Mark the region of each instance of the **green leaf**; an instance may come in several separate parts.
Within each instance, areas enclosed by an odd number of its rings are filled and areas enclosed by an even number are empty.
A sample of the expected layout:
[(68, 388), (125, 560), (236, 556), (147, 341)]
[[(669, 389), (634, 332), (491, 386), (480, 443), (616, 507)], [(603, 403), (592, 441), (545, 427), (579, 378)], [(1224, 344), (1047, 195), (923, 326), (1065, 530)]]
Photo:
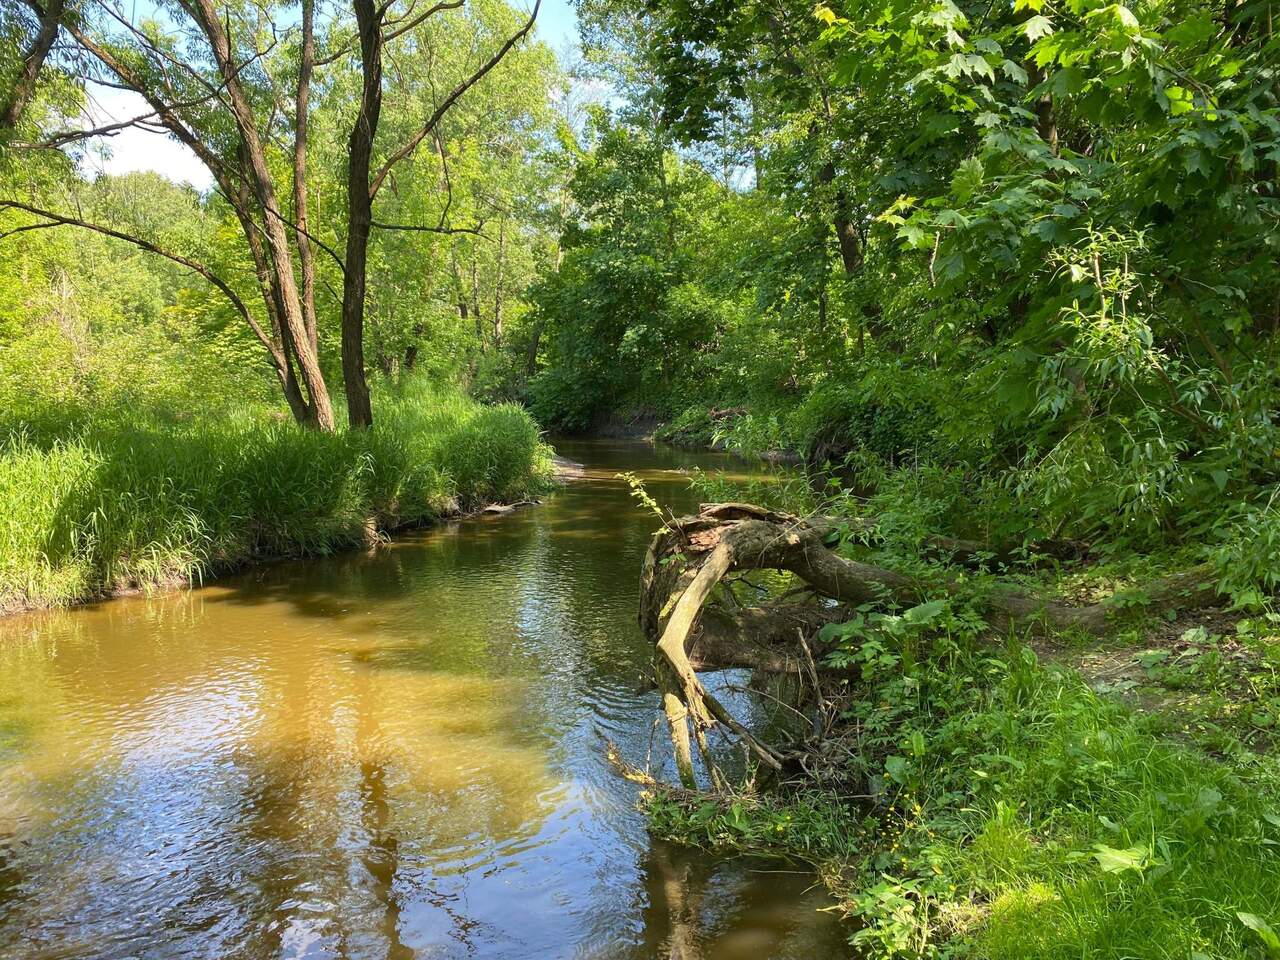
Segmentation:
[(907, 782), (909, 768), (909, 764), (906, 758), (899, 756), (891, 756), (885, 762), (885, 769), (888, 776), (895, 782), (904, 786)]
[(1244, 925), (1255, 932), (1266, 948), (1269, 955), (1273, 956), (1280, 956), (1280, 937), (1263, 918), (1255, 914), (1238, 911), (1237, 916)]
[(1194, 106), (1192, 96), (1189, 91), (1179, 86), (1172, 85), (1165, 88), (1163, 92), (1169, 103), (1169, 111), (1172, 116), (1179, 116), (1192, 110)]
[(1023, 30), (1029, 41), (1034, 42), (1053, 33), (1054, 28), (1050, 20), (1041, 14), (1032, 17), (1023, 24)]
[(908, 609), (903, 615), (903, 619), (912, 624), (924, 624), (929, 622), (933, 619), (947, 607), (947, 601), (938, 599), (926, 602)]
[(912, 756), (917, 758), (925, 756), (927, 745), (923, 733), (918, 730), (912, 732), (910, 742)]
[(962, 201), (968, 201), (982, 185), (985, 173), (982, 163), (977, 157), (970, 157), (961, 162), (958, 166), (952, 181), (952, 193)]
[(1009, 79), (1017, 83), (1024, 84), (1028, 83), (1028, 76), (1025, 70), (1019, 64), (1007, 59), (1001, 63), (1001, 69)]
[(1205, 787), (1199, 791), (1196, 802), (1196, 806), (1206, 813), (1211, 813), (1215, 811), (1221, 803), (1223, 798), (1221, 793), (1213, 787)]
[(914, 223), (908, 222), (902, 225), (898, 231), (898, 237), (904, 241), (909, 247), (921, 247), (926, 245), (926, 239), (928, 235), (924, 229)]
[(1151, 847), (1138, 845), (1125, 849), (1118, 849), (1102, 844), (1095, 844), (1093, 855), (1105, 873), (1120, 873), (1128, 871), (1141, 872), (1153, 863)]

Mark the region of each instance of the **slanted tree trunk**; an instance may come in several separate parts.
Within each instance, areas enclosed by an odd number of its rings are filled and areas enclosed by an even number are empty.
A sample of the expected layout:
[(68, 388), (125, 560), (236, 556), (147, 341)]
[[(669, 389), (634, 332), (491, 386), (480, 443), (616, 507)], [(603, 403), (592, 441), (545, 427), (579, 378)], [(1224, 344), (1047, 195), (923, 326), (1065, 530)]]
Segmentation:
[(35, 93), (37, 78), (44, 63), (57, 38), (60, 22), (64, 12), (64, 0), (47, 0), (46, 6), (42, 9), (34, 3), (30, 4), (38, 19), (38, 29), (23, 57), (22, 66), (6, 101), (0, 105), (0, 130), (11, 130), (16, 127)]
[(302, 382), (309, 394), (317, 425), (321, 430), (332, 431), (335, 425), (331, 403), (316, 353), (311, 347), (302, 311), (289, 242), (271, 174), (250, 102), (240, 81), (240, 70), (234, 61), (231, 45), (212, 0), (193, 0), (191, 11), (208, 41), (223, 80), (232, 115), (240, 137), (247, 178), (263, 217), (261, 225), (278, 290), (282, 329), (291, 340)]
[(315, 269), (308, 228), (308, 196), (306, 176), (306, 161), (308, 149), (310, 87), (314, 64), (314, 0), (302, 0), (302, 37), (299, 55), (299, 71), (295, 107), (295, 138), (293, 158), (295, 236), (298, 252), (301, 287), (301, 302), (308, 338), (312, 351), (318, 353), (318, 328), (315, 303)]
[[(115, 76), (113, 81), (145, 98), (155, 120), (197, 155), (234, 209), (249, 246), (272, 333), (269, 337), (231, 288), (206, 266), (145, 241), (78, 218), (0, 200), (49, 220), (26, 228), (74, 225), (116, 236), (198, 271), (232, 301), (267, 352), (295, 418), (324, 430), (334, 430), (334, 414), (318, 358), (312, 246), (338, 257), (306, 231), (307, 116), (314, 59), (314, 0), (303, 0), (303, 50), (295, 102), (296, 140), (293, 147), (294, 205), (298, 219), (292, 223), (281, 212), (263, 141), (274, 134), (270, 123), (260, 124), (244, 85), (243, 72), (263, 51), (240, 63), (229, 34), (234, 20), (212, 0), (180, 0), (178, 7), (204, 36), (217, 71), (217, 83), (189, 70), (209, 95), (190, 102), (170, 80), (171, 54), (153, 45), (128, 22), (123, 24), (140, 38), (138, 45), (98, 42), (76, 17), (65, 17), (61, 27), (92, 57)], [(435, 15), (462, 7), (465, 0), (439, 0), (419, 13), (409, 12), (384, 32), (389, 5), (376, 6), (371, 0), (353, 0), (361, 43), (362, 93), (359, 117), (351, 136), (351, 164), (348, 171), (349, 219), (343, 300), (343, 370), (352, 425), (367, 426), (372, 422), (363, 356), (367, 250), (370, 229), (444, 229), (374, 223), (371, 202), (396, 164), (410, 156), (462, 96), (492, 70), (533, 28), (541, 2), (536, 0), (529, 16), (487, 59), (441, 99), (425, 122), (371, 172), (371, 160), (381, 103), (382, 45), (415, 30)], [(37, 0), (26, 0), (43, 25), (24, 70), (35, 74), (52, 45), (66, 0), (47, 9)], [(25, 88), (20, 85), (15, 105), (3, 104), (4, 116), (20, 108)], [(117, 128), (114, 124), (62, 140), (87, 138)], [(292, 243), (298, 246), (302, 288), (295, 273)], [(80, 67), (81, 77), (92, 78), (94, 71)]]
[[(237, 137), (230, 158), (191, 123), (185, 107), (171, 102), (169, 89), (112, 47), (99, 43), (72, 19), (63, 25), (79, 45), (112, 73), (121, 85), (141, 95), (155, 113), (156, 119), (205, 164), (235, 213), (252, 255), (265, 308), (273, 326), (273, 338), (262, 337), (250, 313), (244, 318), (263, 343), (295, 418), (301, 423), (332, 431), (333, 418), (327, 390), (314, 349), (295, 349), (290, 342), (303, 328), (288, 243), (269, 177), (262, 186), (267, 167), (250, 108), (239, 81), (239, 67), (231, 62), (230, 45), (221, 22), (210, 4), (184, 7), (204, 34), (223, 80)], [(124, 238), (147, 248), (141, 238)], [(310, 400), (301, 396), (303, 386)]]

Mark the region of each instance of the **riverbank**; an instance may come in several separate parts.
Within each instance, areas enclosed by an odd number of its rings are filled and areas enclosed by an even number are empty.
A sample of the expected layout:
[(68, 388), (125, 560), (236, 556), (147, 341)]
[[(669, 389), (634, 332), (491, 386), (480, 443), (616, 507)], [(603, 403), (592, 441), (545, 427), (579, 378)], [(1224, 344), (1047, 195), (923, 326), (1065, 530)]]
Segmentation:
[[(910, 569), (923, 591), (917, 606), (867, 603), (814, 638), (823, 693), (802, 700), (804, 761), (772, 789), (712, 797), (654, 788), (646, 798), (653, 829), (664, 838), (714, 849), (779, 853), (818, 864), (843, 910), (857, 925), (854, 942), (875, 957), (1251, 957), (1275, 952), (1280, 921), (1280, 768), (1273, 756), (1280, 713), (1280, 618), (1266, 610), (1195, 609), (1190, 597), (1163, 604), (1144, 600), (1134, 581), (1178, 569), (1172, 553), (1158, 562), (1120, 555), (1093, 564), (1063, 563), (1033, 574), (1006, 569), (979, 574), (918, 556)], [(1067, 602), (1116, 598), (1107, 635), (992, 630), (987, 602), (997, 573)], [(778, 698), (794, 695), (794, 687), (772, 687), (758, 675), (755, 681)], [(848, 551), (863, 560), (876, 553), (863, 544)]]
[(383, 399), (372, 431), (323, 434), (254, 414), (216, 423), (169, 424), (115, 420), (74, 424), (61, 431), (15, 432), (0, 450), (0, 613), (102, 598), (121, 592), (198, 581), (266, 559), (325, 554), (364, 543), (384, 533), (478, 510), (489, 504), (526, 499), (544, 489), (552, 474), (551, 453), (532, 418), (518, 406), (484, 406), (462, 396), (413, 386)]
[(759, 460), (773, 464), (801, 464), (805, 457), (796, 450), (781, 446), (759, 445), (751, 438), (733, 436), (730, 429), (742, 411), (735, 409), (698, 408), (692, 408), (677, 418), (665, 417), (652, 410), (615, 411), (596, 417), (582, 433), (568, 435), (591, 439), (622, 440), (652, 443), (657, 442), (688, 450), (727, 453), (747, 460)]

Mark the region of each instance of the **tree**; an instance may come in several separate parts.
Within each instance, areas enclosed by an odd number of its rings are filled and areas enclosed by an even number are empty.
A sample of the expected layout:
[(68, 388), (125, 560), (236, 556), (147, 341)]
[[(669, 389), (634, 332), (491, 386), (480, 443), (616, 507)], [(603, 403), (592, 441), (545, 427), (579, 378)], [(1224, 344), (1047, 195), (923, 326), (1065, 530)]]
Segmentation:
[[(211, 0), (181, 2), (172, 17), (136, 21), (108, 4), (100, 17), (63, 24), (85, 57), (67, 57), (64, 67), (83, 83), (103, 83), (137, 92), (151, 111), (130, 121), (57, 132), (39, 145), (60, 148), (129, 126), (159, 127), (189, 147), (208, 169), (238, 223), (256, 274), (268, 327), (252, 323), (296, 420), (331, 431), (335, 421), (319, 354), (312, 245), (323, 247), (342, 272), (342, 366), (351, 425), (364, 428), (372, 422), (363, 356), (367, 254), (374, 198), (394, 167), (412, 155), (465, 93), (497, 66), (532, 27), (538, 9), (483, 62), (432, 105), (425, 122), (375, 164), (376, 137), (381, 110), (384, 45), (413, 33), (438, 14), (461, 7), (463, 1), (438, 3), (419, 13), (412, 4), (399, 16), (359, 0), (354, 4), (355, 38), (350, 37), (351, 20), (339, 14), (327, 25), (332, 50), (319, 59), (326, 65), (358, 53), (360, 92), (349, 140), (345, 256), (341, 258), (308, 229), (306, 182), (310, 113), (341, 108), (341, 102), (314, 104), (311, 90), (315, 59), (314, 8), (309, 1), (303, 11), (300, 45), (276, 49), (295, 30), (277, 25), (281, 9), (219, 10)], [(284, 209), (272, 167), (274, 143), (291, 139), (294, 211)], [(12, 199), (10, 207), (43, 217), (43, 224), (110, 228)], [(289, 127), (284, 77), (293, 77), (293, 125)], [(214, 282), (208, 266), (188, 264), (194, 270)], [(234, 295), (225, 278), (217, 278), (219, 290)], [(178, 262), (176, 253), (156, 250)]]

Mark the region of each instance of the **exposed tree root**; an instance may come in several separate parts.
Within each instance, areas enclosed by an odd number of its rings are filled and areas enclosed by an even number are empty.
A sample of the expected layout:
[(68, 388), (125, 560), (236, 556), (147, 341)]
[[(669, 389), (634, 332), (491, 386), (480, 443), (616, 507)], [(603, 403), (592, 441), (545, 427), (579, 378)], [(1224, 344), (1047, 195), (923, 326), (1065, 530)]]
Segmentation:
[[(693, 759), (694, 744), (702, 756), (714, 788), (720, 788), (722, 778), (708, 750), (707, 733), (718, 722), (733, 732), (765, 767), (780, 771), (787, 756), (749, 732), (702, 684), (697, 673), (735, 667), (810, 675), (816, 684), (817, 665), (810, 645), (823, 624), (848, 620), (850, 607), (875, 600), (911, 604), (921, 601), (927, 586), (900, 572), (839, 556), (824, 543), (835, 523), (821, 518), (801, 518), (742, 503), (704, 504), (698, 515), (673, 520), (653, 537), (642, 571), (640, 624), (655, 644), (655, 669), (680, 780), (687, 789), (697, 788)], [(986, 598), (988, 623), (1000, 633), (1015, 628), (1074, 630), (1096, 635), (1105, 633), (1112, 607), (1105, 602), (1073, 607), (1011, 589), (994, 592)], [(741, 604), (729, 583), (730, 574), (769, 569), (790, 572), (804, 584), (781, 598), (754, 605)], [(1205, 570), (1196, 569), (1149, 584), (1143, 592), (1150, 603), (1204, 604), (1217, 598), (1203, 583)], [(928, 583), (929, 594), (957, 595), (964, 587), (954, 580)], [(724, 600), (709, 606), (719, 586)], [(809, 594), (809, 600), (798, 600), (794, 594)]]

